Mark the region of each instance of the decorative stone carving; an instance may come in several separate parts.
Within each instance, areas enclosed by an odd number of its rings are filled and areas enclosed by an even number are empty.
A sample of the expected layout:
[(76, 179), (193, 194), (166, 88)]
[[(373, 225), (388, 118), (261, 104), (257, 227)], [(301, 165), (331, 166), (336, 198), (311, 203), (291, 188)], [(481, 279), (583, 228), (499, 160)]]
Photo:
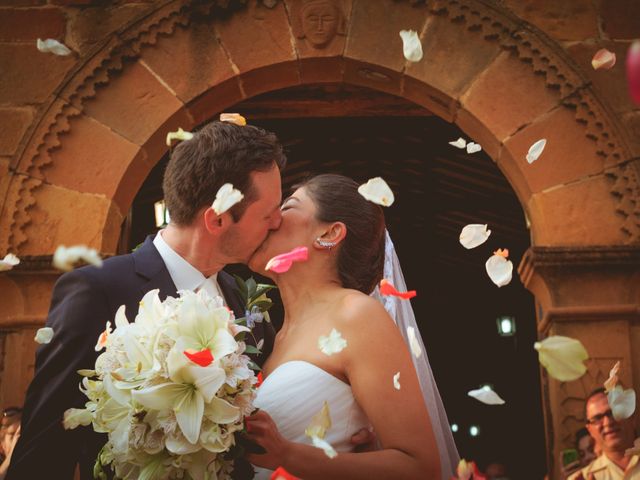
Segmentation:
[(322, 49), (329, 45), (336, 35), (346, 35), (346, 22), (344, 13), (339, 0), (307, 0), (302, 2), (302, 6), (297, 6), (296, 11), (292, 15), (292, 28), (297, 38), (302, 39), (306, 39), (308, 44), (315, 49)]

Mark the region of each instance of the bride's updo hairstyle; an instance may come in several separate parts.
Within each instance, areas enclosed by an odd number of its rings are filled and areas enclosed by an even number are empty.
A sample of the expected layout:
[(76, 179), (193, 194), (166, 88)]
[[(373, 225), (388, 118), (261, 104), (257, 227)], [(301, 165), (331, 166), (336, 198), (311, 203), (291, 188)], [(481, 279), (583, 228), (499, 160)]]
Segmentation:
[(347, 233), (338, 250), (337, 261), (338, 274), (343, 287), (358, 290), (369, 295), (383, 276), (385, 241), (385, 224), (383, 212), (381, 207), (367, 200), (358, 193), (358, 184), (353, 180), (342, 175), (322, 174), (311, 178), (296, 187), (303, 187), (316, 206), (316, 218), (322, 222), (341, 222), (346, 225)]

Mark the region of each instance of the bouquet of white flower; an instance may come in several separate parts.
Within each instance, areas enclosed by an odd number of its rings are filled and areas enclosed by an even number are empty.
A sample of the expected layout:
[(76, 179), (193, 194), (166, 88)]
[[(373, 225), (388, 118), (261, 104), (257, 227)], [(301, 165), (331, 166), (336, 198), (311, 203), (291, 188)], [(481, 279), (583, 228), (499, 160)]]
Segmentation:
[(229, 479), (234, 468), (232, 449), (235, 444), (235, 433), (244, 429), (243, 419), (252, 412), (256, 380), (243, 338), (250, 329), (235, 322), (233, 314), (224, 306), (220, 298), (213, 299), (204, 292), (181, 291), (178, 299), (170, 297), (161, 302), (155, 289), (144, 296), (134, 323), (128, 323), (123, 306), (117, 312), (113, 332), (109, 321), (95, 349), (106, 349), (97, 359), (94, 370), (81, 370), (83, 392), (89, 399), (85, 409), (68, 409), (64, 416), (65, 429), (92, 424), (95, 431), (108, 434), (108, 441), (99, 454), (94, 471), (95, 476), (106, 478), (103, 467), (110, 463), (118, 479)]

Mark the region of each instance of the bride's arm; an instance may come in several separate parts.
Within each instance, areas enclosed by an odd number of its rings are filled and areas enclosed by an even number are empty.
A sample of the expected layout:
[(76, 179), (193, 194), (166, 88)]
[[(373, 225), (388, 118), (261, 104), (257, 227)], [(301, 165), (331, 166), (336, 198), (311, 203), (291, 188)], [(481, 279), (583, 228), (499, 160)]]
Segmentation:
[[(339, 453), (335, 459), (329, 459), (322, 450), (306, 445), (292, 443), (282, 438), (270, 418), (264, 412), (256, 422), (250, 421), (251, 436), (267, 450), (267, 456), (251, 456), (250, 461), (271, 468), (282, 466), (291, 473), (306, 480), (333, 478), (363, 479), (404, 478), (440, 478), (440, 465), (436, 442), (409, 352), (395, 325), (378, 301), (357, 295), (349, 298), (338, 328), (348, 342), (348, 347), (335, 356), (350, 382), (355, 397), (371, 422), (382, 446), (382, 450), (363, 453)], [(393, 385), (393, 376), (400, 371), (401, 390), (396, 390)]]

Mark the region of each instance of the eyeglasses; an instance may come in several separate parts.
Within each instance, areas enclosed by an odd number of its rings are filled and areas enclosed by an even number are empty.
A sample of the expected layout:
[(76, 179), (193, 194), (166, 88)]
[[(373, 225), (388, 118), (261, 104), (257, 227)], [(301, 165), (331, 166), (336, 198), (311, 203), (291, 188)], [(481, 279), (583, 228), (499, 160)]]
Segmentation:
[(11, 407), (4, 409), (2, 412), (2, 417), (6, 417), (5, 418), (14, 416), (21, 413), (22, 409), (18, 407)]
[(591, 419), (587, 419), (587, 424), (596, 425), (598, 425), (602, 423), (605, 417), (607, 417), (611, 420), (613, 420), (614, 419), (612, 410), (610, 409), (603, 413), (594, 415)]

